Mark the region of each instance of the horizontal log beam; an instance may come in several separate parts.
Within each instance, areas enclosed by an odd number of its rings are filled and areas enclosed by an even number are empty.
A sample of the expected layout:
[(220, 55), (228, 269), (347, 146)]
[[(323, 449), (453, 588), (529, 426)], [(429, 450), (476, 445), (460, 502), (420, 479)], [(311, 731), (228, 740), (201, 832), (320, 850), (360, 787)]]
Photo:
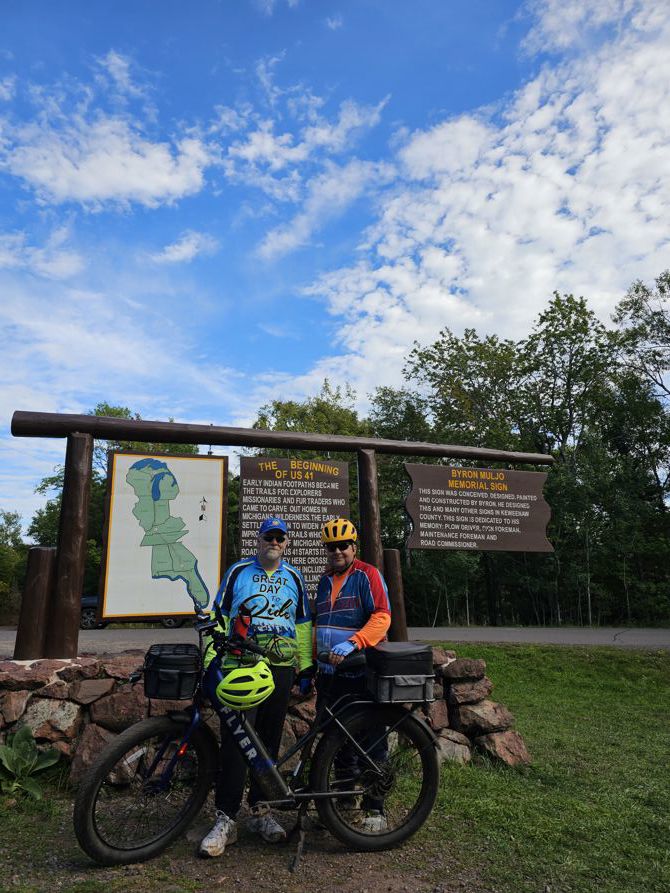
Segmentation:
[(390, 454), (492, 461), (496, 462), (550, 465), (555, 461), (551, 455), (453, 445), (313, 433), (270, 431), (266, 430), (143, 420), (133, 420), (102, 416), (16, 411), (13, 415), (11, 429), (13, 435), (21, 437), (65, 437), (74, 433), (91, 434), (95, 439), (228, 446), (348, 452), (363, 449)]

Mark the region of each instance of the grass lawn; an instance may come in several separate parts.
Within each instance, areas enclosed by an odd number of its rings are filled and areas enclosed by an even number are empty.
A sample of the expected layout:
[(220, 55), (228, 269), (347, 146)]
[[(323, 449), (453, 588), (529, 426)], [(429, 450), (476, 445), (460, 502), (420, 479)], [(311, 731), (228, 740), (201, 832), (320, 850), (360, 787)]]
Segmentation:
[(670, 891), (670, 654), (601, 648), (470, 645), (453, 646), (460, 656), (484, 658), (495, 687), (492, 697), (510, 707), (533, 758), (533, 767), (523, 771), (495, 768), (445, 766), (436, 817), (442, 843), (464, 867), (478, 870), (483, 881), (499, 891), (598, 891), (604, 893)]
[(375, 855), (350, 853), (329, 838), (312, 840), (299, 873), (290, 876), (286, 869), (288, 854), (241, 835), (239, 844), (220, 860), (199, 861), (192, 841), (181, 840), (161, 857), (143, 865), (108, 870), (95, 867), (80, 852), (72, 838), (70, 797), (62, 785), (50, 787), (46, 802), (35, 804), (0, 797), (0, 890), (35, 893), (48, 890), (165, 893), (206, 890), (330, 892), (350, 885), (355, 876), (357, 890), (432, 893), (656, 893), (670, 891), (670, 654), (600, 648), (458, 644), (458, 655), (485, 658), (495, 688), (492, 697), (509, 707), (534, 759), (532, 767), (520, 771), (499, 767), (479, 758), (472, 766), (444, 765), (438, 803), (428, 823), (417, 836), (397, 851)]

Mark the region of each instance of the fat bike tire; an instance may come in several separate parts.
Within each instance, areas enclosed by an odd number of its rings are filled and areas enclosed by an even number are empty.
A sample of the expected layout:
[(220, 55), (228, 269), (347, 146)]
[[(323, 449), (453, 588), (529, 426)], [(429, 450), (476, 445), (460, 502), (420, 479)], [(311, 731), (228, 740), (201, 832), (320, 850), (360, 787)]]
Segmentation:
[(217, 767), (217, 753), (212, 741), (201, 727), (192, 733), (185, 753), (174, 760), (171, 771), (169, 767), (188, 728), (188, 721), (172, 719), (166, 716), (146, 719), (125, 730), (104, 749), (83, 777), (76, 793), (73, 818), (76, 837), (83, 851), (99, 864), (109, 866), (141, 862), (157, 856), (183, 833), (201, 809), (211, 787)]
[(424, 722), (402, 707), (378, 705), (343, 720), (343, 724), (360, 749), (355, 748), (343, 730), (334, 725), (324, 734), (315, 753), (310, 777), (312, 790), (319, 793), (357, 789), (357, 796), (342, 798), (315, 798), (315, 804), (321, 821), (334, 836), (349, 848), (360, 851), (380, 851), (398, 846), (418, 831), (427, 819), (433, 807), (439, 787), (439, 763), (433, 734)]

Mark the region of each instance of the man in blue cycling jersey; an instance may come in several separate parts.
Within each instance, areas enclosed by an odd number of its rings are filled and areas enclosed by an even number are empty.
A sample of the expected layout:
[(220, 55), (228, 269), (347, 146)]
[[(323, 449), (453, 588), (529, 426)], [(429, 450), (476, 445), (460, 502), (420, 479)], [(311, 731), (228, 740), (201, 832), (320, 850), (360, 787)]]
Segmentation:
[[(301, 572), (282, 559), (289, 542), (287, 525), (282, 518), (270, 517), (261, 524), (258, 535), (256, 555), (241, 560), (232, 565), (225, 575), (214, 601), (220, 606), (226, 625), (226, 632), (230, 632), (231, 623), (241, 611), (251, 613), (251, 629), (257, 642), (262, 648), (274, 637), (279, 636), (285, 658), (271, 666), (276, 687), (271, 696), (258, 707), (247, 714), (272, 757), (276, 759), (278, 752), (296, 665), (300, 672), (312, 668), (312, 623), (305, 585)], [(200, 844), (200, 855), (211, 857), (222, 855), (226, 846), (237, 841), (236, 816), (241, 804), (247, 773), (247, 764), (222, 721), (220, 763), (215, 792), (216, 822)], [(253, 779), (247, 796), (251, 812), (247, 827), (268, 842), (275, 843), (286, 838), (286, 832), (270, 812), (255, 805), (264, 798)]]

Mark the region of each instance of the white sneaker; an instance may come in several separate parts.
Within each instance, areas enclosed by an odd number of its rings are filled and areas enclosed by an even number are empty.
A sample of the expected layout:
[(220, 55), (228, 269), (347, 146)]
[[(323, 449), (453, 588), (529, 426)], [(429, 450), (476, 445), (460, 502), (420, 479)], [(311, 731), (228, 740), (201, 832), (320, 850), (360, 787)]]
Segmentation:
[(234, 820), (229, 817), (222, 811), (216, 809), (216, 820), (214, 825), (207, 835), (203, 839), (200, 844), (199, 855), (206, 857), (217, 857), (222, 855), (227, 845), (234, 844), (237, 840), (237, 826)]
[(270, 812), (266, 812), (259, 814), (254, 814), (253, 809), (252, 814), (247, 822), (247, 827), (249, 831), (259, 834), (263, 840), (269, 843), (277, 843), (286, 839), (286, 830), (278, 823)]
[(370, 810), (365, 818), (360, 822), (360, 829), (365, 833), (381, 833), (388, 830), (388, 823), (386, 818), (382, 812), (378, 810)]

